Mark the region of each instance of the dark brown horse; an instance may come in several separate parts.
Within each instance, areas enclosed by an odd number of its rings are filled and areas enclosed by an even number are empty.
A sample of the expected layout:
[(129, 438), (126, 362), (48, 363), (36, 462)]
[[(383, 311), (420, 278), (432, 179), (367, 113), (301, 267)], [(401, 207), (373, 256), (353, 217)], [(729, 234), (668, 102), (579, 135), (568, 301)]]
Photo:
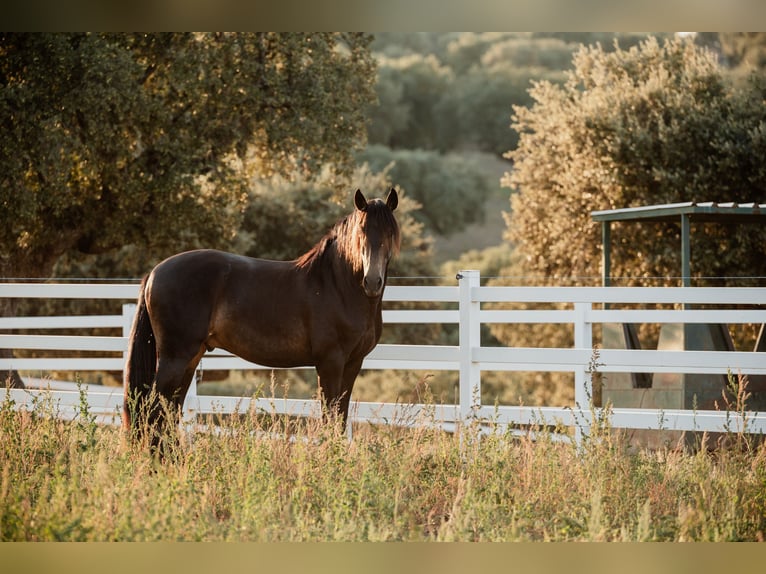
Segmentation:
[(154, 436), (151, 443), (156, 446), (166, 418), (159, 399), (163, 399), (178, 413), (202, 355), (206, 352), (219, 347), (254, 363), (277, 368), (315, 366), (326, 414), (340, 416), (345, 429), (351, 392), (365, 356), (374, 348), (380, 338), (382, 325), (381, 309), (389, 262), (400, 246), (400, 231), (393, 213), (398, 203), (397, 192), (392, 188), (385, 201), (376, 198), (368, 202), (358, 189), (354, 197), (355, 210), (339, 222), (309, 251), (294, 261), (276, 261), (252, 258), (213, 250), (196, 250), (175, 255), (158, 264), (142, 282), (130, 339), (124, 379), (123, 427), (139, 430), (135, 413), (144, 412)]

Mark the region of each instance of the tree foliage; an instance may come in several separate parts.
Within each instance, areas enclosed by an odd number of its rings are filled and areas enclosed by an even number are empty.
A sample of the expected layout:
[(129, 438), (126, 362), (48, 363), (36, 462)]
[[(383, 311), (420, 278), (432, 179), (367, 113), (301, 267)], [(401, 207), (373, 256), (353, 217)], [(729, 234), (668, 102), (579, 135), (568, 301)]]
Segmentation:
[(381, 105), (371, 110), (371, 122), (369, 130), (369, 138), (371, 143), (383, 144), (395, 148), (413, 148), (442, 149), (438, 140), (439, 124), (443, 119), (439, 115), (436, 105), (453, 81), (453, 74), (450, 68), (444, 65), (433, 55), (413, 54), (396, 58), (379, 57), (376, 89)]
[[(367, 35), (322, 33), (176, 34), (4, 34), (0, 34), (0, 276), (8, 278), (49, 277), (54, 270), (93, 277), (136, 276), (170, 253), (199, 246), (228, 247), (237, 235), (246, 203), (249, 174), (303, 176), (325, 165), (335, 165), (340, 175), (351, 173), (354, 149), (365, 144), (365, 113), (373, 98), (374, 66)], [(0, 301), (0, 316), (13, 313), (13, 299)], [(11, 373), (11, 384), (21, 385), (16, 374)]]
[(569, 43), (560, 38), (537, 38), (522, 36), (514, 36), (504, 40), (492, 43), (481, 56), (481, 65), (490, 68), (499, 64), (511, 66), (518, 69), (528, 68), (532, 69), (565, 70), (571, 66), (573, 53), (577, 50), (578, 44)]
[(467, 224), (482, 221), (484, 204), (492, 189), (492, 183), (486, 175), (469, 161), (457, 155), (442, 155), (434, 151), (418, 149), (414, 150), (393, 150), (384, 146), (374, 145), (359, 153), (359, 160), (368, 164), (373, 171), (381, 171), (387, 168), (393, 181), (404, 188), (416, 200), (422, 205), (422, 209), (415, 214), (416, 218), (426, 224), (429, 230), (442, 235), (448, 235), (464, 228)]
[(130, 244), (160, 255), (199, 244), (223, 246), (234, 238), (246, 200), (247, 168), (258, 173), (309, 173), (330, 162), (349, 173), (353, 149), (364, 143), (364, 112), (373, 98), (374, 62), (369, 51), (369, 36), (354, 34), (3, 34), (0, 38), (0, 240), (0, 271), (5, 276), (46, 276), (64, 253), (103, 253)]
[(431, 258), (431, 241), (424, 233), (423, 225), (414, 218), (421, 205), (393, 180), (386, 169), (371, 172), (366, 166), (356, 167), (350, 178), (356, 188), (339, 189), (330, 172), (325, 171), (310, 180), (292, 180), (279, 176), (264, 180), (257, 180), (252, 183), (237, 250), (252, 257), (286, 260), (294, 259), (310, 249), (336, 222), (353, 210), (353, 191), (360, 188), (368, 199), (375, 197), (385, 198), (392, 186), (399, 192), (400, 201), (395, 214), (400, 227), (402, 239), (401, 253), (391, 262), (389, 276), (430, 276), (435, 274)]
[(513, 106), (526, 106), (532, 103), (528, 90), (531, 82), (545, 79), (553, 83), (561, 83), (564, 79), (564, 72), (538, 68), (519, 68), (508, 62), (502, 61), (489, 66), (476, 66), (455, 80), (451, 88), (441, 96), (436, 109), (442, 119), (438, 124), (439, 142), (443, 149), (476, 149), (502, 156), (507, 150), (515, 148), (518, 142), (518, 134), (509, 128)]
[(516, 145), (516, 134), (509, 129), (513, 105), (527, 106), (532, 103), (527, 91), (531, 81), (546, 80), (563, 83), (563, 71), (571, 67), (573, 54), (580, 44), (603, 43), (609, 48), (616, 37), (625, 45), (632, 46), (646, 36), (641, 34), (589, 33), (563, 33), (553, 34), (505, 32), (461, 33), (377, 33), (372, 47), (379, 62), (378, 78), (375, 87), (381, 106), (372, 110), (369, 130), (369, 142), (399, 149), (421, 148), (443, 152), (476, 149), (500, 155)]
[(732, 69), (735, 76), (745, 76), (754, 71), (762, 71), (766, 66), (766, 33), (760, 32), (709, 32), (695, 34), (695, 44), (708, 47), (720, 54), (721, 59), (728, 67)]
[[(599, 47), (582, 48), (574, 57), (574, 66), (564, 86), (541, 81), (530, 91), (535, 103), (529, 108), (515, 107), (514, 127), (521, 133), (519, 147), (507, 155), (514, 161), (514, 170), (506, 175), (503, 183), (518, 193), (513, 194), (507, 236), (524, 253), (527, 272), (547, 276), (598, 277), (601, 248), (600, 229), (589, 217), (592, 210), (692, 201), (763, 202), (766, 189), (766, 167), (761, 160), (766, 152), (766, 111), (763, 88), (755, 82), (740, 90), (731, 86), (713, 54), (682, 39), (661, 43), (651, 38), (636, 48), (608, 53)], [(765, 275), (766, 230), (760, 227), (706, 225), (692, 228), (692, 274), (698, 277), (727, 277)], [(680, 267), (679, 229), (671, 225), (630, 223), (616, 226), (613, 235), (613, 274), (628, 278), (678, 276)]]
[[(552, 282), (557, 285), (599, 284), (601, 251), (600, 226), (591, 220), (591, 211), (690, 201), (763, 202), (766, 195), (766, 167), (761, 160), (766, 152), (766, 112), (763, 89), (755, 82), (740, 89), (734, 88), (713, 54), (685, 40), (660, 42), (650, 38), (635, 48), (608, 52), (598, 46), (580, 49), (574, 56), (574, 66), (563, 85), (542, 81), (529, 90), (534, 102), (530, 107), (515, 107), (514, 128), (520, 133), (519, 146), (506, 155), (514, 162), (514, 170), (504, 175), (503, 184), (512, 189), (506, 236), (519, 256), (500, 274), (528, 283)], [(655, 278), (680, 276), (680, 228), (674, 224), (629, 222), (612, 224), (612, 275), (627, 278), (618, 284), (656, 284)], [(761, 226), (692, 225), (692, 252), (694, 284), (704, 284), (702, 277), (766, 276), (766, 230)], [(546, 345), (571, 346), (572, 330), (543, 325), (522, 329), (496, 325), (491, 332), (504, 344), (515, 346)], [(572, 381), (556, 373), (541, 373), (521, 381), (527, 401), (548, 405), (555, 397), (572, 400)], [(745, 280), (721, 279), (715, 285), (748, 284)]]

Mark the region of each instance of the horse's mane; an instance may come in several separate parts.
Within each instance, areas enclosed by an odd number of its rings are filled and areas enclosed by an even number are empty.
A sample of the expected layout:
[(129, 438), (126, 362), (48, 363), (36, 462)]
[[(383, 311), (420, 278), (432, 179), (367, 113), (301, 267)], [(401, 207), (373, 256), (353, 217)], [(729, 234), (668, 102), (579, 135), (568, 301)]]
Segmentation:
[(361, 238), (361, 233), (366, 227), (368, 219), (373, 219), (378, 222), (381, 228), (389, 232), (384, 234), (385, 240), (391, 242), (389, 247), (395, 256), (400, 248), (401, 239), (399, 226), (390, 209), (380, 199), (369, 202), (365, 211), (355, 210), (350, 214), (340, 220), (308, 251), (298, 258), (295, 262), (298, 267), (311, 271), (327, 255), (331, 253), (345, 260), (355, 272), (362, 271)]

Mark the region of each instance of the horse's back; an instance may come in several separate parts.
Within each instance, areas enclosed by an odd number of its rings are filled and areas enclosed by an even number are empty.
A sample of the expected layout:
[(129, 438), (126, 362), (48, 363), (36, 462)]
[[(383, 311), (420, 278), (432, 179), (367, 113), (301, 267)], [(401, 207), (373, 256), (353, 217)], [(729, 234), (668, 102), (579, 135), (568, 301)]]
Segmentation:
[[(202, 249), (179, 253), (167, 258), (155, 266), (149, 277), (153, 287), (166, 288), (171, 289), (183, 281), (192, 278), (196, 279), (195, 284), (203, 284), (225, 273), (243, 257), (235, 254), (209, 249)], [(193, 287), (187, 284), (179, 287)]]
[(177, 254), (158, 264), (150, 274), (147, 283), (147, 301), (153, 321), (158, 324), (160, 344), (176, 346), (171, 339), (180, 339), (178, 346), (193, 347), (203, 344), (209, 348), (221, 347), (250, 360), (279, 367), (295, 361), (305, 365), (309, 346), (306, 319), (306, 284), (294, 263), (252, 258), (215, 250), (197, 250)]

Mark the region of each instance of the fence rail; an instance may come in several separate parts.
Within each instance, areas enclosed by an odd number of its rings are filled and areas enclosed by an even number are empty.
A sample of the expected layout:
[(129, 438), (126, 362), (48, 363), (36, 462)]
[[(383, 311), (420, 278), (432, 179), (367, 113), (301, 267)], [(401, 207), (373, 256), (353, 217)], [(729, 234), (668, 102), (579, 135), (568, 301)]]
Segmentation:
[[(490, 420), (501, 426), (540, 424), (574, 427), (576, 438), (588, 432), (594, 414), (607, 419), (614, 428), (725, 432), (730, 430), (766, 433), (766, 415), (755, 412), (733, 413), (687, 409), (603, 408), (591, 406), (592, 376), (596, 373), (740, 373), (752, 376), (766, 376), (766, 353), (747, 351), (707, 351), (628, 349), (594, 349), (594, 325), (615, 323), (766, 324), (766, 288), (498, 287), (481, 286), (478, 271), (461, 271), (457, 286), (389, 286), (384, 294), (386, 302), (447, 303), (457, 309), (384, 310), (385, 324), (449, 323), (459, 325), (459, 345), (380, 344), (364, 361), (363, 368), (459, 372), (459, 396), (457, 404), (408, 405), (352, 401), (351, 420), (417, 425), (418, 415), (427, 411), (432, 421), (449, 429), (466, 420)], [(106, 299), (121, 303), (121, 313), (102, 316), (0, 317), (0, 349), (58, 352), (57, 356), (0, 358), (0, 370), (37, 371), (122, 371), (138, 284), (8, 284), (0, 284), (0, 298), (77, 299)], [(564, 407), (533, 407), (481, 404), (481, 371), (539, 371), (574, 373), (574, 404)], [(514, 348), (481, 346), (480, 325), (489, 323), (532, 324), (568, 324), (575, 334), (573, 348)], [(185, 420), (193, 422), (197, 414), (245, 411), (253, 407), (276, 413), (318, 416), (318, 404), (312, 400), (199, 396), (194, 382), (184, 405)], [(87, 389), (89, 408), (114, 421), (122, 403), (121, 388)], [(203, 356), (200, 369), (249, 370), (263, 368), (218, 350)], [(8, 331), (109, 328), (122, 328), (120, 336), (17, 334)], [(74, 416), (80, 404), (79, 392), (51, 390), (63, 416)], [(41, 391), (13, 389), (5, 395), (20, 409), (35, 401)], [(550, 304), (556, 309), (497, 309), (495, 304), (531, 304)], [(618, 308), (625, 305), (638, 306), (665, 304), (683, 306), (678, 309)], [(98, 352), (100, 356), (74, 357), (71, 352)]]

